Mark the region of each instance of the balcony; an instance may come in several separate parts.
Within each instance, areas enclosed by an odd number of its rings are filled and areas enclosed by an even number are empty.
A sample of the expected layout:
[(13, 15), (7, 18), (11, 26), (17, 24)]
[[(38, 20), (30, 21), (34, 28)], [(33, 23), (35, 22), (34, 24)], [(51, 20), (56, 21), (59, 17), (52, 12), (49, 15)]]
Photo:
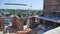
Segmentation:
[(50, 4), (54, 5), (59, 5), (60, 3), (60, 2), (54, 2)]

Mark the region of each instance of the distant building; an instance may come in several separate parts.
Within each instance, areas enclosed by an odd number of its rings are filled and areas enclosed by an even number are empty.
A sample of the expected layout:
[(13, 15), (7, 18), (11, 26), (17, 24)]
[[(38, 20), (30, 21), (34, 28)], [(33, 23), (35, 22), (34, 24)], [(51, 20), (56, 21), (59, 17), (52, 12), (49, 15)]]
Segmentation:
[(5, 16), (10, 16), (10, 12), (2, 12), (2, 15)]

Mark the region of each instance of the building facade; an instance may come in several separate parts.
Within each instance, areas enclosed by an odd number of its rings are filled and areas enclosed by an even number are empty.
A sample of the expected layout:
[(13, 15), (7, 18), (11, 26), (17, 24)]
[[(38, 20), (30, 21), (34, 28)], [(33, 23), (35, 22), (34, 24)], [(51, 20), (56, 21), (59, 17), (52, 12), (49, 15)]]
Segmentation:
[(44, 12), (44, 15), (52, 17), (60, 17), (59, 13), (60, 15), (60, 0), (44, 0), (44, 10), (43, 8)]

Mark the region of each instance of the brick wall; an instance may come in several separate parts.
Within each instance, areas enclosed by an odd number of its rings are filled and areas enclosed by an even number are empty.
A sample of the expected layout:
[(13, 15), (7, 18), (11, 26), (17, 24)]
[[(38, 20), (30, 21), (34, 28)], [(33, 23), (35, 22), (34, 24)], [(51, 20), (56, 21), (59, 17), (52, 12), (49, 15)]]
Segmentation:
[(59, 9), (60, 5), (59, 6), (60, 1), (58, 0), (44, 0), (44, 8), (43, 6), (44, 15), (51, 15), (51, 11), (53, 16), (53, 12), (55, 12), (60, 11), (60, 7)]
[(3, 28), (4, 26), (4, 18), (0, 18), (0, 28)]
[(12, 26), (19, 30), (23, 30), (23, 19), (22, 18), (14, 17), (13, 22), (12, 24), (14, 25)]
[(30, 19), (29, 17), (29, 26), (30, 28), (34, 28), (35, 24), (35, 17), (31, 17)]
[(4, 18), (0, 17), (0, 27), (1, 29), (4, 28), (5, 24), (5, 20), (3, 19), (8, 18), (12, 18), (12, 26), (18, 30), (23, 30), (23, 19), (22, 18), (14, 17), (2, 17)]

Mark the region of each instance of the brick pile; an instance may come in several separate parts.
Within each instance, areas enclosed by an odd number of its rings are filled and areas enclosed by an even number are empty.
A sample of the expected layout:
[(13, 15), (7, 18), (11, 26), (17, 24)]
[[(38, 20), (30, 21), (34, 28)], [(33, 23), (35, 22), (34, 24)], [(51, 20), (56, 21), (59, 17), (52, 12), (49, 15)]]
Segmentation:
[(18, 31), (17, 34), (31, 34), (31, 30), (32, 31), (30, 28), (26, 28), (28, 29), (22, 31)]

